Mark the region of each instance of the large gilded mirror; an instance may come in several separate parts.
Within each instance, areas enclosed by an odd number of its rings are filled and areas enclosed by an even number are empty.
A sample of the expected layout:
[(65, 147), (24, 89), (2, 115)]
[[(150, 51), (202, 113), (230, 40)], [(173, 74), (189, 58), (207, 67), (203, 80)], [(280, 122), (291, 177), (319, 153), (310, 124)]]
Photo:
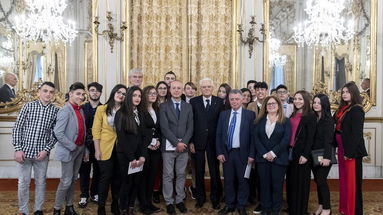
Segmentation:
[[(67, 79), (78, 80), (79, 74), (86, 70), (87, 66), (83, 61), (84, 59), (78, 56), (73, 57), (76, 52), (76, 44), (63, 43), (61, 39), (48, 42), (43, 42), (41, 38), (36, 41), (29, 38), (21, 38), (17, 32), (17, 19), (33, 7), (25, 1), (5, 0), (0, 0), (0, 87), (4, 86), (5, 82), (4, 77), (10, 75), (4, 75), (10, 72), (14, 73), (18, 77), (18, 82), (14, 87), (14, 91), (10, 99), (0, 99), (0, 118), (9, 115), (15, 116), (15, 113), (27, 102), (37, 98), (37, 88), (42, 81), (50, 81), (54, 83), (58, 92), (54, 102), (58, 103), (59, 105), (63, 104), (64, 93), (67, 89)], [(88, 0), (86, 1), (67, 1), (67, 7), (63, 14), (66, 23), (70, 20), (81, 24), (76, 29), (82, 33), (82, 37), (78, 41), (79, 45), (92, 36), (89, 30), (91, 21), (91, 7), (93, 1)], [(90, 13), (86, 16), (77, 16), (74, 12), (76, 8), (82, 8), (85, 14)], [(68, 79), (67, 67), (71, 67), (73, 71)], [(69, 65), (67, 58), (68, 52), (71, 59)], [(80, 50), (80, 55), (83, 56), (84, 50)]]
[[(265, 46), (264, 73), (264, 79), (270, 83), (272, 88), (280, 84), (284, 84), (288, 86), (291, 92), (301, 89), (318, 92), (326, 92), (332, 96), (333, 107), (336, 107), (336, 101), (339, 96), (336, 92), (348, 81), (353, 81), (359, 86), (362, 94), (366, 99), (369, 107), (364, 109), (369, 109), (376, 100), (376, 36), (377, 0), (351, 0), (345, 1), (345, 8), (341, 15), (347, 20), (353, 20), (353, 24), (354, 37), (350, 40), (341, 45), (335, 46), (334, 45), (324, 48), (312, 46), (298, 46), (294, 39), (294, 27), (308, 19), (305, 10), (307, 0), (264, 0), (265, 23), (268, 29), (267, 34), (268, 42)], [(369, 80), (369, 88), (367, 84)]]

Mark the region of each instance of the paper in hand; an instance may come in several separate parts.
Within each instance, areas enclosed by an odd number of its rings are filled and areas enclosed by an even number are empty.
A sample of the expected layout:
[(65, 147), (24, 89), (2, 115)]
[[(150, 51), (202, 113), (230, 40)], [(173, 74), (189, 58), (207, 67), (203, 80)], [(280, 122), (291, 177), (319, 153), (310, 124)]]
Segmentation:
[(247, 164), (245, 172), (244, 177), (245, 178), (249, 179), (251, 170), (252, 164)]
[(133, 168), (131, 167), (131, 163), (129, 163), (128, 175), (139, 172), (143, 170), (143, 166), (145, 165), (142, 165), (138, 167)]

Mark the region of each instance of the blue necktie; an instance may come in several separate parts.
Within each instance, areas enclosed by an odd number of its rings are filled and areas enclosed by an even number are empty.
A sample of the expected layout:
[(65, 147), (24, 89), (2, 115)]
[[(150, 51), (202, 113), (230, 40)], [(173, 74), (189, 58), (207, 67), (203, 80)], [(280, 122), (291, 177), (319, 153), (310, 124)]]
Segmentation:
[(176, 107), (176, 113), (179, 120), (180, 117), (180, 111), (179, 107), (180, 103), (175, 103)]
[(229, 125), (228, 134), (228, 144), (227, 146), (229, 152), (232, 148), (233, 139), (235, 128), (236, 122), (236, 118), (237, 112), (233, 112), (233, 116)]
[(287, 104), (283, 104), (284, 111), (286, 112), (287, 106)]

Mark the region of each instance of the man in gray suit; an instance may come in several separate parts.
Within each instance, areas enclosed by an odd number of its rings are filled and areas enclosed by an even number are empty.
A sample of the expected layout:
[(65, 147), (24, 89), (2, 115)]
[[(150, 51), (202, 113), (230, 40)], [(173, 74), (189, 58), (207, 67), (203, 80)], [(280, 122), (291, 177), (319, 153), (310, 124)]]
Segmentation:
[(176, 180), (176, 197), (175, 202), (177, 207), (181, 213), (187, 213), (187, 210), (183, 202), (185, 195), (184, 188), (186, 176), (185, 170), (188, 162), (188, 144), (193, 132), (193, 114), (191, 105), (181, 100), (183, 85), (180, 81), (173, 81), (170, 86), (171, 99), (160, 105), (160, 125), (163, 136), (162, 141), (163, 173), (163, 194), (167, 207), (167, 213), (171, 215), (175, 214), (175, 209), (173, 205), (174, 201), (173, 196), (173, 190), (174, 168), (175, 166)]
[(62, 169), (62, 174), (59, 185), (57, 189), (54, 206), (54, 211), (53, 215), (60, 215), (62, 205), (65, 201), (66, 208), (65, 209), (65, 215), (77, 215), (77, 214), (73, 207), (73, 202), (75, 183), (83, 158), (86, 162), (88, 159), (88, 153), (84, 154), (85, 148), (85, 129), (86, 129), (83, 110), (81, 108), (81, 104), (83, 103), (85, 96), (85, 88), (83, 84), (78, 81), (70, 86), (69, 97), (69, 102), (64, 107), (60, 109), (57, 115), (57, 121), (54, 129), (54, 133), (58, 141), (56, 149), (55, 159), (61, 161)]

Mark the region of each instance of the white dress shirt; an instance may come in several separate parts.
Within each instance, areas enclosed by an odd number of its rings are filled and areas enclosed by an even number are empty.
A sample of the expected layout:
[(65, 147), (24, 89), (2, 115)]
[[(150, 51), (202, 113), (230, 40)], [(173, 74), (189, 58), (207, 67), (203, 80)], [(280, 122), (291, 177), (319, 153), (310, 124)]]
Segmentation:
[(232, 119), (233, 115), (234, 116), (233, 112), (236, 112), (237, 112), (236, 117), (236, 121), (235, 128), (233, 136), (232, 148), (239, 148), (240, 146), (240, 127), (241, 123), (242, 107), (241, 107), (236, 111), (234, 111), (232, 108), (231, 113), (228, 128), (230, 127), (230, 123)]

